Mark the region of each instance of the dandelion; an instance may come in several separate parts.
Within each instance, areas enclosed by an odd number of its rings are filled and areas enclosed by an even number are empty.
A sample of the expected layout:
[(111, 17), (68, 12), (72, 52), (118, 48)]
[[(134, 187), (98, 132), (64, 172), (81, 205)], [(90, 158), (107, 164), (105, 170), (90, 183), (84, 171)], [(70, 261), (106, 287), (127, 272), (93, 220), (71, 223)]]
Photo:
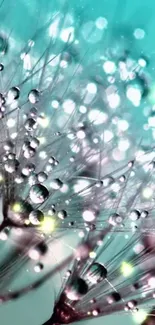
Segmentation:
[[(138, 306), (150, 307), (154, 292), (155, 267), (154, 250), (155, 240), (154, 236), (155, 188), (154, 169), (155, 165), (154, 130), (152, 120), (154, 116), (154, 107), (150, 107), (150, 101), (153, 85), (147, 60), (139, 49), (139, 57), (135, 56), (129, 44), (122, 46), (119, 38), (108, 45), (108, 50), (103, 48), (102, 38), (108, 30), (109, 24), (107, 17), (98, 17), (93, 21), (87, 21), (83, 16), (86, 12), (84, 7), (80, 15), (76, 16), (76, 9), (65, 2), (62, 12), (49, 1), (50, 13), (44, 16), (43, 23), (38, 19), (27, 42), (23, 37), (21, 47), (14, 29), (5, 28), (5, 18), (3, 30), (0, 34), (0, 204), (1, 211), (0, 232), (1, 259), (0, 264), (0, 300), (2, 304), (17, 299), (37, 289), (48, 280), (57, 276), (62, 277), (58, 295), (56, 292), (51, 318), (43, 324), (66, 324), (116, 313), (134, 315), (137, 322), (144, 322), (149, 314)], [(133, 34), (138, 43), (145, 36), (145, 32), (138, 27)], [(0, 4), (0, 15), (8, 11), (9, 4), (7, 0)], [(142, 114), (144, 105), (149, 107), (142, 119), (137, 120), (137, 110)], [(27, 269), (32, 274), (25, 284), (24, 273)], [(56, 264), (53, 260), (52, 253), (56, 255)], [(143, 247), (139, 251), (134, 247)], [(17, 29), (21, 29), (21, 21)]]

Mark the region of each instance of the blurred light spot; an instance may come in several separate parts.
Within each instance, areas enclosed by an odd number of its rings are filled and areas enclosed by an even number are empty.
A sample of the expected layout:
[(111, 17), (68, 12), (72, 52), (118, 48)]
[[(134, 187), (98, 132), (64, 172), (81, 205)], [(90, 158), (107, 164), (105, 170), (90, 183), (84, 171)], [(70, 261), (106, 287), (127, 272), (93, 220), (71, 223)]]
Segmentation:
[(144, 198), (149, 199), (153, 196), (153, 189), (149, 187), (147, 187), (143, 189), (142, 194)]
[(63, 103), (63, 105), (62, 106), (65, 112), (65, 113), (70, 114), (72, 114), (75, 109), (75, 102), (74, 101), (70, 99), (66, 99)]
[(126, 94), (127, 98), (132, 102), (134, 106), (139, 106), (141, 99), (141, 93), (140, 89), (139, 89), (135, 87), (129, 86), (127, 89)]
[(124, 120), (120, 120), (117, 122), (117, 126), (120, 132), (121, 131), (125, 131), (129, 128), (129, 124), (128, 121)]
[[(89, 181), (85, 180), (80, 180), (76, 183), (78, 184), (75, 184), (73, 188), (75, 193), (81, 192), (85, 190), (89, 185)], [(83, 195), (83, 193), (79, 193), (80, 196), (80, 194)]]
[(108, 115), (107, 114), (96, 109), (93, 109), (89, 112), (88, 117), (90, 121), (90, 122), (94, 122), (94, 125), (99, 125), (106, 122), (108, 118)]
[(87, 86), (87, 91), (92, 94), (96, 94), (97, 90), (97, 86), (93, 83), (89, 83)]
[(147, 63), (145, 59), (141, 58), (138, 60), (138, 62), (141, 67), (145, 67)]
[(79, 130), (76, 134), (78, 139), (84, 139), (86, 135), (84, 131), (83, 130)]
[(108, 23), (107, 19), (103, 17), (99, 17), (99, 19), (98, 17), (95, 23), (97, 28), (102, 30), (103, 29), (107, 27)]
[(142, 310), (139, 310), (133, 314), (133, 318), (136, 323), (140, 324), (146, 320), (147, 316), (147, 312), (146, 311), (141, 309)]
[(62, 33), (61, 31), (60, 37), (63, 42), (67, 42), (69, 43), (73, 41), (74, 39), (74, 29), (73, 27), (69, 27), (67, 28), (62, 30)]
[(114, 136), (112, 132), (108, 130), (105, 130), (103, 136), (104, 142), (106, 143), (110, 141), (111, 139), (112, 141), (113, 136)]
[(47, 233), (47, 234), (52, 232), (54, 230), (55, 226), (55, 222), (52, 218), (48, 217), (45, 217), (45, 218), (41, 224), (41, 226), (39, 228), (42, 232)]
[(105, 73), (110, 74), (111, 74), (115, 73), (116, 69), (116, 66), (114, 62), (112, 61), (106, 61), (105, 63), (104, 61), (103, 68), (105, 72)]
[(95, 215), (93, 211), (89, 210), (85, 210), (82, 215), (84, 220), (87, 222), (91, 222), (91, 221), (95, 220)]
[(49, 124), (49, 118), (45, 116), (42, 117), (38, 119), (38, 124), (44, 128), (48, 128), (47, 127)]
[(96, 252), (93, 251), (89, 253), (89, 257), (92, 259), (94, 259), (96, 256)]
[(114, 109), (118, 107), (120, 103), (120, 96), (116, 93), (111, 93), (113, 94), (108, 94), (107, 97), (108, 102), (110, 107)]
[(123, 262), (121, 266), (121, 272), (124, 277), (126, 277), (130, 276), (133, 272), (134, 271), (133, 267), (130, 263), (124, 262)]
[(134, 35), (135, 38), (140, 40), (144, 38), (145, 36), (145, 31), (143, 29), (137, 28), (136, 30), (135, 28)]
[(51, 102), (51, 106), (56, 109), (59, 107), (59, 102), (57, 100), (54, 100)]
[(83, 231), (80, 231), (78, 235), (79, 235), (80, 238), (84, 238), (85, 235)]
[(47, 153), (44, 151), (40, 151), (39, 156), (41, 159), (46, 159), (47, 157)]
[(87, 112), (87, 108), (84, 106), (82, 104), (79, 108), (80, 113), (85, 114)]
[(129, 149), (130, 145), (130, 143), (128, 139), (121, 139), (118, 143), (118, 147), (120, 151), (125, 151)]
[(9, 128), (14, 127), (16, 123), (16, 120), (12, 118), (8, 119), (6, 123)]

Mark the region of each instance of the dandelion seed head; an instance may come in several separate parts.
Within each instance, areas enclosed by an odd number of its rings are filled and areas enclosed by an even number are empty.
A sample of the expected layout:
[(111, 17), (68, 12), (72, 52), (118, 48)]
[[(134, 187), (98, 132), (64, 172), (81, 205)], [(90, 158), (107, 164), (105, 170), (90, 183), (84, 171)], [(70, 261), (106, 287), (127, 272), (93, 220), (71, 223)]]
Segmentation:
[[(83, 8), (81, 13), (72, 6), (66, 6), (63, 12), (49, 4), (49, 13), (35, 23), (36, 29), (25, 44), (20, 23), (21, 40), (16, 39), (16, 32), (1, 31), (0, 40), (0, 124), (0, 205), (1, 211), (0, 234), (2, 253), (0, 265), (3, 302), (19, 298), (23, 294), (33, 291), (47, 280), (62, 276), (63, 281), (53, 281), (54, 291), (56, 286), (61, 294), (55, 297), (53, 313), (54, 323), (70, 323), (108, 314), (116, 311), (138, 313), (139, 304), (152, 299), (154, 290), (154, 272), (150, 271), (150, 266), (154, 267), (154, 236), (152, 232), (154, 223), (154, 163), (155, 159), (154, 146), (154, 85), (152, 81), (151, 59), (144, 56), (139, 40), (144, 38), (146, 32), (139, 28), (125, 33), (125, 27), (113, 28), (107, 18), (98, 16), (89, 20)], [(22, 277), (22, 272), (32, 273), (32, 277), (27, 278), (28, 284), (22, 278), (20, 282), (13, 279), (16, 269)], [(110, 25), (111, 35), (109, 44), (106, 34)], [(10, 255), (6, 257), (5, 250), (6, 245)], [(130, 36), (135, 45), (131, 46)], [(42, 8), (39, 2), (38, 9)], [(147, 287), (149, 292), (144, 292)]]

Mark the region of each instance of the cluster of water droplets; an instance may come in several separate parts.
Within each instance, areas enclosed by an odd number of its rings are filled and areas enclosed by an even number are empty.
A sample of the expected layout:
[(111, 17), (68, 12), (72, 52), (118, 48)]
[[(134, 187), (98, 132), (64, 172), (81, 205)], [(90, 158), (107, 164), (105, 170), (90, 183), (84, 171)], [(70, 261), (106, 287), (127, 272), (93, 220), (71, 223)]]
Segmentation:
[[(70, 267), (65, 275), (60, 295), (55, 304), (52, 322), (59, 323), (68, 323), (78, 320), (110, 314), (120, 311), (137, 313), (140, 304), (153, 298), (155, 287), (154, 269), (151, 265), (154, 260), (154, 236), (151, 232), (154, 222), (154, 181), (155, 155), (152, 139), (154, 135), (154, 112), (153, 95), (154, 87), (148, 70), (149, 62), (143, 53), (137, 57), (125, 47), (119, 54), (111, 45), (105, 50), (94, 50), (90, 61), (90, 43), (95, 43), (95, 38), (90, 36), (95, 27), (99, 32), (96, 40), (100, 41), (108, 26), (106, 18), (100, 17), (94, 22), (83, 22), (81, 30), (77, 34), (74, 25), (74, 15), (53, 16), (43, 29), (35, 33), (22, 49), (10, 53), (9, 49), (11, 40), (1, 35), (0, 40), (1, 61), (0, 66), (0, 185), (2, 218), (0, 237), (2, 247), (7, 240), (10, 245), (8, 260), (2, 260), (0, 266), (0, 297), (2, 302), (17, 298), (34, 289), (63, 268)], [(80, 245), (76, 248), (74, 253), (49, 272), (43, 264), (54, 234), (60, 235), (69, 229), (79, 236)], [(6, 273), (13, 279), (18, 274), (13, 270), (22, 268), (23, 259), (28, 264), (34, 264), (33, 272), (42, 274), (27, 286), (9, 291)], [(41, 55), (37, 57), (38, 34), (45, 44)], [(137, 109), (141, 110), (142, 119), (138, 121), (137, 117)], [(87, 51), (83, 51), (82, 44), (87, 44)], [(118, 246), (117, 253), (115, 249), (116, 241)], [(123, 239), (120, 244), (120, 233)], [(86, 58), (88, 53), (88, 63)]]

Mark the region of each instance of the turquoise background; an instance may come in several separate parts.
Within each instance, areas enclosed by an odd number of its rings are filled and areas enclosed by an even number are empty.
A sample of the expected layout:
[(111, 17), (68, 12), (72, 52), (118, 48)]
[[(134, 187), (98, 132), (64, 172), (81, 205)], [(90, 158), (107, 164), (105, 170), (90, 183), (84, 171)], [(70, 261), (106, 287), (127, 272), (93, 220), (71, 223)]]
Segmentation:
[[(154, 79), (155, 47), (155, 1), (153, 0), (78, 0), (26, 0), (5, 0), (0, 10), (0, 29), (7, 34), (11, 33), (11, 37), (15, 40), (15, 47), (22, 47), (31, 37), (38, 27), (42, 26), (49, 18), (51, 13), (59, 11), (63, 12), (66, 7), (69, 12), (74, 12), (75, 20), (79, 21), (79, 17), (86, 22), (97, 18), (101, 16), (105, 17), (108, 21), (108, 28), (102, 40), (103, 44), (102, 50), (104, 55), (104, 49), (112, 42), (120, 39), (120, 33), (124, 36), (127, 41), (131, 44), (133, 52), (142, 51), (149, 57), (150, 63), (150, 74)], [(6, 305), (0, 306), (0, 325), (41, 325), (50, 315), (52, 310), (54, 297), (59, 288), (61, 282), (60, 279), (63, 275), (58, 274), (54, 279), (50, 280), (39, 289), (14, 302), (7, 303)], [(110, 317), (94, 319), (88, 322), (91, 324), (122, 325), (124, 324), (128, 325), (133, 323), (132, 317), (126, 315), (115, 315)], [(63, 242), (61, 242), (63, 248), (59, 247), (51, 247), (51, 258), (53, 265), (55, 262), (60, 252), (60, 259), (65, 256), (70, 248), (64, 247)], [(134, 41), (133, 36), (133, 31), (137, 28), (142, 28), (146, 34), (143, 40), (138, 40)], [(75, 245), (76, 235), (69, 234), (65, 239), (65, 245)], [(41, 43), (38, 47), (38, 57), (41, 52), (45, 40), (41, 38)], [(101, 44), (91, 44), (91, 41), (89, 47), (94, 51), (97, 45), (100, 50)], [(83, 46), (80, 50), (84, 52), (88, 45), (83, 40)], [(143, 113), (138, 109), (136, 113), (141, 118)], [(28, 270), (24, 277), (30, 277), (31, 270)], [(92, 58), (89, 52), (89, 61)], [(12, 57), (14, 54), (14, 49), (12, 49)], [(81, 28), (77, 22), (77, 28)]]

